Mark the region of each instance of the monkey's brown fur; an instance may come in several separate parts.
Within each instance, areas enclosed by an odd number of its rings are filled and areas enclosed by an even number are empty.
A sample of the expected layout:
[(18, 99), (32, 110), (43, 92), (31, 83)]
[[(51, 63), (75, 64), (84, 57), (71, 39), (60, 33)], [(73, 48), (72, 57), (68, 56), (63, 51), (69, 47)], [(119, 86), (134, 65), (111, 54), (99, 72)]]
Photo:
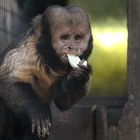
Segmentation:
[[(4, 102), (4, 106), (7, 106), (18, 118), (23, 112), (30, 121), (31, 125), (32, 132), (37, 132), (38, 137), (46, 137), (49, 133), (50, 126), (51, 120), (51, 116), (50, 105), (52, 100), (54, 101), (57, 107), (61, 110), (65, 110), (69, 108), (80, 99), (87, 94), (91, 73), (91, 69), (90, 65), (84, 66), (80, 63), (78, 69), (74, 69), (70, 66), (65, 54), (73, 54), (78, 56), (82, 59), (87, 59), (91, 52), (92, 48), (92, 38), (90, 25), (88, 17), (84, 11), (80, 7), (69, 6), (65, 8), (59, 6), (55, 6), (47, 9), (42, 16), (38, 16), (35, 20), (31, 29), (22, 37), (11, 45), (13, 47), (8, 47), (1, 51), (0, 56), (1, 61), (0, 68), (0, 84), (4, 86), (0, 88), (0, 97)], [(34, 135), (29, 132), (33, 139)], [(10, 131), (13, 127), (9, 127)], [(24, 130), (28, 132), (28, 129)], [(24, 120), (24, 118), (20, 121)]]
[(7, 55), (5, 58), (1, 68), (1, 70), (6, 71), (8, 70), (9, 74), (12, 78), (14, 77), (15, 82), (21, 82), (30, 83), (35, 91), (42, 99), (50, 102), (51, 94), (50, 96), (49, 88), (55, 83), (53, 82), (57, 80), (57, 78), (63, 74), (64, 74), (64, 71), (61, 70), (56, 72), (48, 66), (42, 61), (44, 61), (40, 55), (39, 56), (37, 50), (36, 46), (38, 45), (39, 36), (39, 32), (37, 36), (34, 34), (28, 37), (28, 38), (22, 46), (13, 50), (9, 53)]

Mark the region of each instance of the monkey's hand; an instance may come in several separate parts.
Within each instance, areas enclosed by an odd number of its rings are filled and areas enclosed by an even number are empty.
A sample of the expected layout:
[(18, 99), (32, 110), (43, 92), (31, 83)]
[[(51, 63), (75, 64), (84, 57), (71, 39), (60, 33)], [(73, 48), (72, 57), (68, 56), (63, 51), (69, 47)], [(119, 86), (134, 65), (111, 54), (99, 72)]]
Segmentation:
[(46, 136), (50, 135), (51, 119), (51, 113), (49, 105), (46, 106), (46, 104), (44, 109), (41, 108), (39, 111), (32, 113), (32, 116), (30, 116), (31, 118), (32, 128), (32, 132), (33, 134), (37, 134), (39, 138), (40, 137), (48, 137)]
[[(6, 88), (6, 94), (3, 94), (3, 99), (7, 102), (7, 106), (14, 112), (19, 113), (25, 113), (28, 118), (28, 120), (27, 124), (30, 123), (30, 128), (33, 133), (39, 137), (46, 137), (50, 134), (51, 120), (51, 112), (49, 104), (45, 102), (46, 103), (42, 102), (42, 99), (38, 98), (38, 97), (29, 84), (21, 83), (8, 83), (7, 87)], [(5, 84), (7, 84), (6, 81)], [(26, 121), (26, 118), (25, 119)]]
[(78, 64), (78, 68), (73, 68), (70, 72), (67, 77), (67, 80), (70, 82), (77, 82), (75, 84), (79, 86), (79, 87), (84, 86), (86, 82), (90, 79), (91, 73), (91, 66), (89, 65), (85, 66), (84, 64), (83, 66), (83, 61), (85, 60), (83, 60)]
[(89, 88), (89, 84), (91, 73), (91, 67), (90, 65), (84, 66), (80, 64), (77, 64), (80, 66), (77, 68), (73, 68), (68, 74), (63, 77), (60, 78), (55, 85), (53, 93), (54, 93), (54, 100), (57, 107), (62, 111), (64, 111), (70, 108), (78, 101), (87, 94)]

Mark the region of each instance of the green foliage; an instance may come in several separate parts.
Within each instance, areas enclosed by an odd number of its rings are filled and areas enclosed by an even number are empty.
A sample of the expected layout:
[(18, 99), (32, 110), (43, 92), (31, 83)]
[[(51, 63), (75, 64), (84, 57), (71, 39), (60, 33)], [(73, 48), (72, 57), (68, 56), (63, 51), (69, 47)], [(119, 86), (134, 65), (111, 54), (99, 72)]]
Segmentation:
[(91, 85), (91, 94), (100, 96), (105, 95), (113, 95), (118, 96), (127, 94), (127, 44), (126, 11), (126, 0), (119, 0), (115, 1), (111, 0), (87, 0), (89, 1), (81, 0), (70, 0), (70, 3), (73, 4), (79, 5), (82, 7), (89, 13), (91, 21), (93, 22), (92, 29), (93, 27), (94, 49), (89, 61), (91, 65), (92, 63), (93, 69), (93, 73)]
[(94, 26), (93, 29), (94, 43), (94, 47), (93, 52), (90, 58), (90, 63), (92, 64), (93, 68), (93, 74), (94, 72), (92, 79), (91, 94), (96, 95), (123, 95), (127, 94), (127, 32), (126, 28), (118, 26), (117, 28), (115, 25), (115, 30), (113, 25), (108, 27), (106, 26)]
[[(126, 31), (121, 31), (122, 35), (124, 35), (126, 36), (126, 38), (123, 39), (125, 40), (117, 40), (117, 39), (111, 44), (107, 46), (101, 42), (98, 41), (100, 41), (98, 36), (96, 36), (96, 33), (98, 29), (95, 28), (94, 49), (91, 57), (90, 58), (90, 63), (92, 64), (93, 68), (92, 87), (92, 94), (97, 95), (122, 95), (127, 94), (127, 66), (126, 61), (127, 52), (127, 35), (124, 34), (128, 34), (127, 33)], [(116, 33), (112, 28), (112, 32), (110, 28), (109, 34), (110, 33), (113, 37), (113, 34), (116, 35)], [(109, 38), (106, 38), (106, 41), (109, 41)], [(101, 35), (103, 34), (101, 33), (100, 33)], [(117, 41), (119, 42), (115, 42), (115, 41)]]
[(107, 18), (108, 17), (123, 19), (126, 15), (126, 6), (127, 0), (69, 0), (71, 4), (75, 4), (83, 7), (88, 12), (90, 16), (93, 21), (101, 20), (101, 22)]

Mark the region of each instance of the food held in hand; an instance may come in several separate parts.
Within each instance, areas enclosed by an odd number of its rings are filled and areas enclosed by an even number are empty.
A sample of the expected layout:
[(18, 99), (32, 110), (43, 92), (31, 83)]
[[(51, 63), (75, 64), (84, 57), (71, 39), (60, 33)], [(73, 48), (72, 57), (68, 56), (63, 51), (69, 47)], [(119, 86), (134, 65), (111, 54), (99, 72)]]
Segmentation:
[[(81, 59), (77, 56), (70, 54), (68, 54), (68, 60), (71, 66), (71, 67), (76, 68), (80, 67), (77, 65), (80, 63)], [(85, 60), (82, 64), (82, 65), (87, 66), (87, 61)]]

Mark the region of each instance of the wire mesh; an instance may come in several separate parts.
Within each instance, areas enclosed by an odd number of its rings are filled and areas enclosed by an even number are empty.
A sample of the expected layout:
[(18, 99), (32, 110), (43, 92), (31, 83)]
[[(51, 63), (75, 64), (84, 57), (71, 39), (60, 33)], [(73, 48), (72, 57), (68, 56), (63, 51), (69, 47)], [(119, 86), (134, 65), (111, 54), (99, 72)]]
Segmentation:
[(0, 0), (0, 44), (3, 45), (4, 45), (12, 41), (17, 35), (16, 31), (17, 32), (16, 30), (15, 32), (15, 28), (18, 21), (19, 22), (21, 20), (20, 17), (20, 11), (17, 6), (17, 4), (15, 0)]

